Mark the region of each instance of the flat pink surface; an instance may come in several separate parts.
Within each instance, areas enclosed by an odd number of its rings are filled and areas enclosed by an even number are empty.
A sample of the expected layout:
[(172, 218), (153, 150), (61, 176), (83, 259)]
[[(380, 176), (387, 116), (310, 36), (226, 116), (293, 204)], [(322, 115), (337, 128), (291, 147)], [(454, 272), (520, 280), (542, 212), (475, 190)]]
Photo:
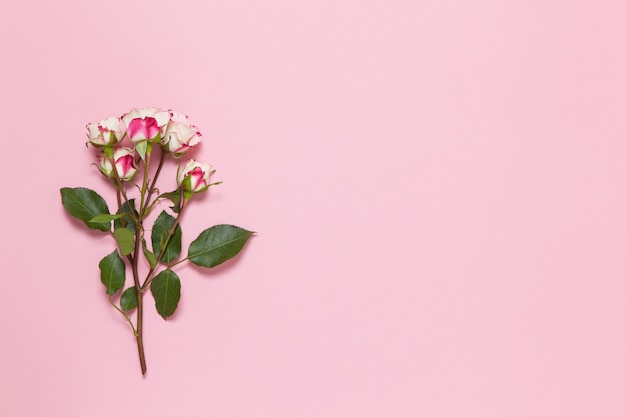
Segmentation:
[[(4, 158), (0, 166), (1, 190), (0, 415), (13, 417), (196, 416), (239, 417), (387, 416), (410, 417), (622, 417), (626, 415), (626, 5), (621, 1), (378, 0), (83, 1), (37, 1), (0, 4), (0, 119)], [(86, 232), (60, 207), (60, 186), (86, 186), (112, 196), (85, 147), (84, 124), (152, 104), (188, 114), (206, 136), (197, 157), (217, 167), (216, 179), (225, 181), (190, 211), (184, 222), (185, 243), (210, 224), (233, 223), (258, 232), (239, 259), (213, 273), (187, 266), (178, 269), (184, 287), (179, 311), (165, 323), (149, 308), (146, 320), (147, 377), (142, 379), (130, 330), (107, 303), (96, 263), (113, 248), (110, 238)]]

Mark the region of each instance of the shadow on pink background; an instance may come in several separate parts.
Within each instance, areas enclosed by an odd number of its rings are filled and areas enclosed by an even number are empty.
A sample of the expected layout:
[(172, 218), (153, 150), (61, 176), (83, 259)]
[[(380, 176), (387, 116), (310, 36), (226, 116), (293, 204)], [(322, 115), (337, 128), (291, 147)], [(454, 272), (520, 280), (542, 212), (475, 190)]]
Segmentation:
[[(178, 1), (28, 2), (0, 5), (2, 144), (2, 302), (0, 306), (0, 416), (186, 416), (253, 417), (257, 416), (620, 417), (626, 415), (626, 179), (624, 114), (626, 109), (626, 6), (620, 1)], [(259, 232), (239, 260), (214, 275), (188, 265), (178, 269), (183, 284), (180, 310), (166, 323), (149, 308), (146, 320), (147, 379), (141, 378), (132, 334), (107, 303), (96, 263), (113, 249), (111, 240), (85, 232), (63, 213), (58, 189), (64, 186), (87, 186), (111, 197), (85, 146), (84, 124), (139, 107), (156, 105), (187, 113), (207, 139), (196, 157), (215, 165), (221, 185), (186, 214), (183, 241), (187, 244), (208, 225), (230, 222)]]

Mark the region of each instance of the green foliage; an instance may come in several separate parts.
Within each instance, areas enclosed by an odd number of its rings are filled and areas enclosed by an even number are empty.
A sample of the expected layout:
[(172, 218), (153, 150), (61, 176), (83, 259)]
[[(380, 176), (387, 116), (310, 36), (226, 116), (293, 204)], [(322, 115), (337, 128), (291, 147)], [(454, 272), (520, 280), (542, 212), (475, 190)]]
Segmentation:
[(188, 259), (193, 263), (197, 265), (210, 268), (220, 264), (237, 255), (254, 232), (248, 231), (236, 226), (223, 224), (214, 226), (205, 230), (190, 244), (188, 254)]
[(153, 280), (150, 286), (151, 291), (154, 298), (157, 312), (165, 319), (171, 316), (175, 311), (180, 299), (180, 292), (181, 286), (179, 278), (173, 271), (166, 269), (168, 270), (161, 271)]
[(88, 228), (99, 230), (106, 232), (110, 231), (110, 223), (91, 223), (90, 220), (94, 219), (97, 215), (109, 214), (109, 209), (104, 199), (94, 191), (86, 188), (70, 188), (66, 187), (60, 189), (63, 206), (70, 215), (81, 220), (86, 224)]
[(180, 225), (177, 224), (171, 237), (167, 243), (167, 238), (169, 233), (175, 223), (175, 218), (164, 211), (163, 210), (154, 223), (151, 236), (153, 252), (157, 258), (161, 255), (161, 261), (167, 264), (179, 257), (181, 250), (182, 231)]
[(147, 247), (145, 239), (142, 239), (142, 248), (144, 255), (146, 258), (151, 268), (155, 268), (157, 264), (157, 260), (156, 257)]
[(182, 190), (183, 189), (179, 188), (175, 190), (174, 191), (161, 194), (158, 198), (165, 198), (170, 200), (174, 205), (169, 208), (175, 213), (179, 213), (180, 211), (180, 206), (182, 194)]
[(120, 298), (120, 306), (124, 311), (128, 311), (136, 308), (137, 304), (137, 293), (136, 288), (137, 287), (133, 286), (126, 289), (122, 294)]
[(134, 249), (134, 232), (127, 228), (116, 228), (113, 233), (116, 240), (118, 244), (121, 255), (126, 256), (132, 253)]
[(90, 220), (89, 219), (89, 223), (109, 223), (109, 227), (110, 225), (111, 220), (115, 220), (120, 218), (125, 215), (123, 214), (102, 214), (96, 216)]
[[(135, 233), (136, 227), (135, 222), (131, 216), (131, 212), (135, 217), (139, 217), (135, 205), (135, 199), (130, 199), (130, 209), (128, 203), (124, 202), (119, 213), (128, 215), (114, 221), (114, 228), (116, 229), (122, 227), (126, 227)], [(131, 211), (132, 207), (132, 213)]]
[(113, 252), (105, 257), (99, 262), (99, 266), (101, 273), (101, 282), (105, 285), (107, 295), (113, 295), (124, 286), (125, 278), (125, 266), (116, 249)]

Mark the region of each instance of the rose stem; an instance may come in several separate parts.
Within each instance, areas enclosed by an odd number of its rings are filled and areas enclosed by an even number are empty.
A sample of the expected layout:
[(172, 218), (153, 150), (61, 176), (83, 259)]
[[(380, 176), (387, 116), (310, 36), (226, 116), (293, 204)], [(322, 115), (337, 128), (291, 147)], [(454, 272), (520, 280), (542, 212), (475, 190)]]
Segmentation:
[(143, 344), (143, 293), (140, 291), (141, 287), (139, 281), (137, 262), (139, 257), (140, 235), (143, 227), (141, 221), (137, 225), (135, 241), (134, 255), (132, 259), (132, 270), (136, 293), (137, 305), (137, 321), (136, 334), (137, 344), (142, 374), (145, 375), (147, 369), (146, 366), (145, 356)]

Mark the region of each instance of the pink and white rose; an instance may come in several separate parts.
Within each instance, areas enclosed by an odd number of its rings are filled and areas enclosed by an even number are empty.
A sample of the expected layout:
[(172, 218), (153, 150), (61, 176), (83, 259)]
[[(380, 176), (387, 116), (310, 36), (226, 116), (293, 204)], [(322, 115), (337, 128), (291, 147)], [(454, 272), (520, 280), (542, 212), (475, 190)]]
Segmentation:
[(172, 153), (175, 157), (179, 157), (192, 148), (199, 144), (202, 136), (197, 127), (189, 123), (187, 116), (171, 111), (170, 112), (170, 119), (161, 141), (163, 148)]
[(126, 127), (129, 138), (134, 143), (153, 140), (160, 134), (163, 134), (164, 127), (167, 125), (170, 119), (170, 112), (153, 106), (148, 108), (134, 109), (122, 116), (122, 121)]
[(210, 175), (215, 172), (211, 165), (200, 163), (192, 159), (187, 162), (183, 169), (179, 166), (177, 177), (177, 184), (182, 187), (184, 191), (194, 193), (199, 193), (208, 189), (211, 184), (210, 181)]
[(88, 131), (87, 136), (91, 144), (96, 147), (111, 146), (119, 142), (122, 138), (126, 130), (125, 125), (116, 117), (110, 117), (99, 122), (87, 124), (86, 127)]
[[(129, 148), (121, 147), (116, 149), (113, 154), (113, 160), (115, 165), (115, 169), (120, 180), (123, 181), (129, 181), (133, 179), (137, 173), (136, 156), (135, 151)], [(98, 167), (103, 174), (109, 178), (115, 178), (115, 175), (113, 171), (113, 165), (110, 158), (104, 153), (100, 155)]]

